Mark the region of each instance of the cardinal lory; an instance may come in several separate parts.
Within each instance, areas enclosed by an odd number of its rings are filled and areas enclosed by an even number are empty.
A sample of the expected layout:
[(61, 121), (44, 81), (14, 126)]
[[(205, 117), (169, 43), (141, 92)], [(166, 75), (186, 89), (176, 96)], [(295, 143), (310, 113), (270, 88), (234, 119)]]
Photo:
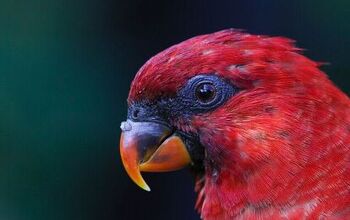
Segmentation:
[(121, 124), (122, 132), (120, 143), (121, 158), (128, 174), (135, 183), (145, 190), (150, 190), (139, 172), (159, 172), (176, 170), (189, 165), (196, 177), (195, 189), (198, 194), (196, 208), (203, 219), (350, 219), (350, 99), (333, 84), (319, 68), (319, 64), (303, 56), (291, 40), (281, 37), (272, 37), (248, 34), (235, 30), (226, 30), (195, 37), (169, 48), (150, 59), (139, 71), (132, 83), (128, 99), (128, 119)]

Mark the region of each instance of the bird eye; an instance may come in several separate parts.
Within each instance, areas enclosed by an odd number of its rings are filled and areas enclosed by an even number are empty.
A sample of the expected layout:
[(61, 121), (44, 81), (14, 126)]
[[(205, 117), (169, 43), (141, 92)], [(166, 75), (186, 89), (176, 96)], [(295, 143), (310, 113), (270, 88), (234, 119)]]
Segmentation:
[(179, 91), (177, 97), (174, 99), (181, 103), (180, 106), (190, 113), (197, 113), (206, 112), (210, 110), (214, 109), (222, 104), (237, 92), (238, 90), (234, 85), (220, 77), (215, 74), (206, 74), (202, 75), (200, 74), (195, 76), (188, 80), (184, 87)]
[(206, 83), (202, 83), (197, 86), (195, 91), (195, 95), (198, 100), (203, 103), (208, 103), (215, 99), (216, 93), (216, 89), (214, 85), (210, 83), (204, 82)]

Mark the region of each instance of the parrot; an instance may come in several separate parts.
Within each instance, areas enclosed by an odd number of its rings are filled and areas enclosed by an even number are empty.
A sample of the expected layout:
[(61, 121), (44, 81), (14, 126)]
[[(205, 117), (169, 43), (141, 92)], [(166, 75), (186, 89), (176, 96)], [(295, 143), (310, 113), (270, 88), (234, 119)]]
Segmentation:
[(196, 202), (194, 206), (202, 220), (250, 219), (350, 219), (350, 98), (336, 86), (320, 68), (323, 63), (314, 61), (302, 54), (304, 50), (295, 46), (295, 41), (285, 37), (250, 34), (245, 31), (236, 29), (226, 29), (218, 32), (196, 36), (170, 47), (151, 58), (140, 68), (132, 82), (127, 100), (127, 120), (121, 123), (120, 154), (123, 165), (130, 178), (144, 190), (151, 191), (140, 172), (165, 172), (178, 170), (186, 167), (193, 173), (195, 182)]

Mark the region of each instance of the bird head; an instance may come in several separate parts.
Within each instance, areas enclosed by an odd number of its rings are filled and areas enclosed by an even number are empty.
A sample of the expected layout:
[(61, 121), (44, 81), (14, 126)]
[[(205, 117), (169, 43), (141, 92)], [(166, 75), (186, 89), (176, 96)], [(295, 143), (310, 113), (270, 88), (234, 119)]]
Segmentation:
[[(300, 54), (300, 49), (296, 48), (291, 40), (284, 38), (252, 35), (235, 30), (226, 30), (195, 37), (173, 46), (158, 54), (145, 63), (133, 80), (128, 99), (128, 119), (122, 123), (122, 134), (120, 142), (120, 153), (125, 168), (132, 180), (143, 189), (150, 190), (139, 172), (162, 172), (176, 170), (188, 166), (192, 168), (197, 176), (199, 197), (197, 203), (198, 208), (204, 210), (205, 206), (215, 210), (215, 199), (203, 204), (202, 194), (210, 195), (219, 192), (231, 193), (235, 196), (221, 197), (226, 200), (232, 199), (229, 204), (241, 205), (249, 200), (249, 204), (268, 204), (282, 190), (293, 191), (292, 187), (286, 190), (284, 181), (293, 176), (317, 158), (311, 156), (323, 150), (315, 144), (325, 140), (317, 126), (322, 126), (322, 121), (336, 120), (335, 115), (329, 115), (329, 105), (324, 103), (338, 103), (334, 100), (346, 100), (346, 96), (341, 94), (318, 68), (318, 63), (312, 61)], [(274, 187), (278, 192), (270, 194)]]

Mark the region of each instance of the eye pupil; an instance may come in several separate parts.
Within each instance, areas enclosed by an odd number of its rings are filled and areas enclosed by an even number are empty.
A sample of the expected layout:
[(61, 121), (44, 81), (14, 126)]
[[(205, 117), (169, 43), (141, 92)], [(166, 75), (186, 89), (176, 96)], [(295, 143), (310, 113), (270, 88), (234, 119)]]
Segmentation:
[(196, 97), (197, 97), (199, 101), (206, 103), (211, 101), (215, 98), (216, 90), (214, 86), (214, 85), (207, 83), (202, 83), (204, 84), (200, 84), (196, 89)]

